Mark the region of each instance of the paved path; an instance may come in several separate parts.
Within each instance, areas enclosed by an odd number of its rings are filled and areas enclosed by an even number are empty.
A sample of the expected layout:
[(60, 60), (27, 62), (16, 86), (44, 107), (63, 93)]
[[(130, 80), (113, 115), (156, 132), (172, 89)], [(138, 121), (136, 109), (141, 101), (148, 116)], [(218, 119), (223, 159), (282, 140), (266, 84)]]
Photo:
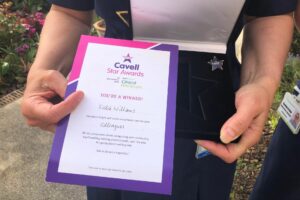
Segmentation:
[(50, 152), (53, 135), (47, 132), (42, 131), (36, 128), (31, 128), (26, 125), (23, 118), (20, 113), (20, 100), (19, 100), (0, 108), (0, 200), (84, 200), (86, 199), (84, 187), (59, 184), (48, 183), (44, 180), (47, 166), (48, 158)]

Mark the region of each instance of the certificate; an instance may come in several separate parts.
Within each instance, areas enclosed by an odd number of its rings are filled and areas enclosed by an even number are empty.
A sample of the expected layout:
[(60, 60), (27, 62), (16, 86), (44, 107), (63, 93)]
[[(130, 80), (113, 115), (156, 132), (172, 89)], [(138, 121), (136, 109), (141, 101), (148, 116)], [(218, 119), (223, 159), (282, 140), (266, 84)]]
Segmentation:
[(165, 194), (170, 194), (172, 189), (173, 158), (175, 130), (176, 94), (178, 53), (178, 46), (125, 40), (101, 38), (90, 36), (82, 36), (80, 40), (70, 76), (66, 96), (79, 89), (85, 93), (84, 98), (78, 107), (58, 124), (49, 161), (46, 180), (52, 182), (56, 182), (125, 190)]

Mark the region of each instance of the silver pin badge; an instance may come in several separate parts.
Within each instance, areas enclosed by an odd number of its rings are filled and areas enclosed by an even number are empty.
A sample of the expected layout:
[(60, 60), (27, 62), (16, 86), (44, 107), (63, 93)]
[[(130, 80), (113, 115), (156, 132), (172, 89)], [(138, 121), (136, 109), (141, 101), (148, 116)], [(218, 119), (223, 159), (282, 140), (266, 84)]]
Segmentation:
[(212, 60), (211, 58), (211, 60), (207, 63), (210, 64), (212, 67), (212, 71), (215, 71), (217, 69), (223, 70), (223, 66), (224, 60), (219, 60), (215, 55)]

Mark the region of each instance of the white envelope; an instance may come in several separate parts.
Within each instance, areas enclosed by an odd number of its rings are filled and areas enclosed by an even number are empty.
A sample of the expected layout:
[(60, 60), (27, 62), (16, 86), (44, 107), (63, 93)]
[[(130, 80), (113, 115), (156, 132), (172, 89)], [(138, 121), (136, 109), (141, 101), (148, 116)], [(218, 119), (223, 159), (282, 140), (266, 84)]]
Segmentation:
[(216, 53), (225, 53), (228, 40), (245, 2), (245, 0), (163, 0), (131, 0), (131, 10), (133, 29), (133, 33), (134, 39), (173, 44), (179, 45), (180, 50), (194, 51)]

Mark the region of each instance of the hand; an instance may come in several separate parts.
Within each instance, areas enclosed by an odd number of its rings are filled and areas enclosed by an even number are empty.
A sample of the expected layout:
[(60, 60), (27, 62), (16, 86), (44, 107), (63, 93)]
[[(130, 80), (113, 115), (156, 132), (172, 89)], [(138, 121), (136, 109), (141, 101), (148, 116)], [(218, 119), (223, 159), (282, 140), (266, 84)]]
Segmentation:
[[(246, 150), (257, 143), (260, 139), (268, 114), (271, 104), (270, 96), (269, 92), (265, 87), (258, 84), (253, 83), (242, 86), (238, 91), (237, 90), (235, 103), (237, 111), (233, 116), (226, 121), (221, 129), (221, 141), (225, 144), (217, 143), (211, 141), (201, 140), (197, 140), (196, 143), (202, 146), (215, 155), (219, 157), (229, 164), (233, 162), (246, 152)], [(238, 143), (229, 143), (239, 137), (240, 135), (241, 137)]]
[(44, 130), (47, 130), (53, 132), (55, 131), (55, 127), (57, 122), (74, 110), (83, 98), (83, 92), (79, 91), (73, 93), (64, 100), (57, 104), (54, 104), (49, 101), (52, 98), (58, 95), (63, 99), (67, 85), (67, 81), (63, 75), (59, 72), (54, 70), (40, 70), (30, 74), (30, 79), (29, 77), (21, 106), (22, 115), (23, 114), (27, 120), (27, 124), (31, 126), (35, 126), (39, 127)]

